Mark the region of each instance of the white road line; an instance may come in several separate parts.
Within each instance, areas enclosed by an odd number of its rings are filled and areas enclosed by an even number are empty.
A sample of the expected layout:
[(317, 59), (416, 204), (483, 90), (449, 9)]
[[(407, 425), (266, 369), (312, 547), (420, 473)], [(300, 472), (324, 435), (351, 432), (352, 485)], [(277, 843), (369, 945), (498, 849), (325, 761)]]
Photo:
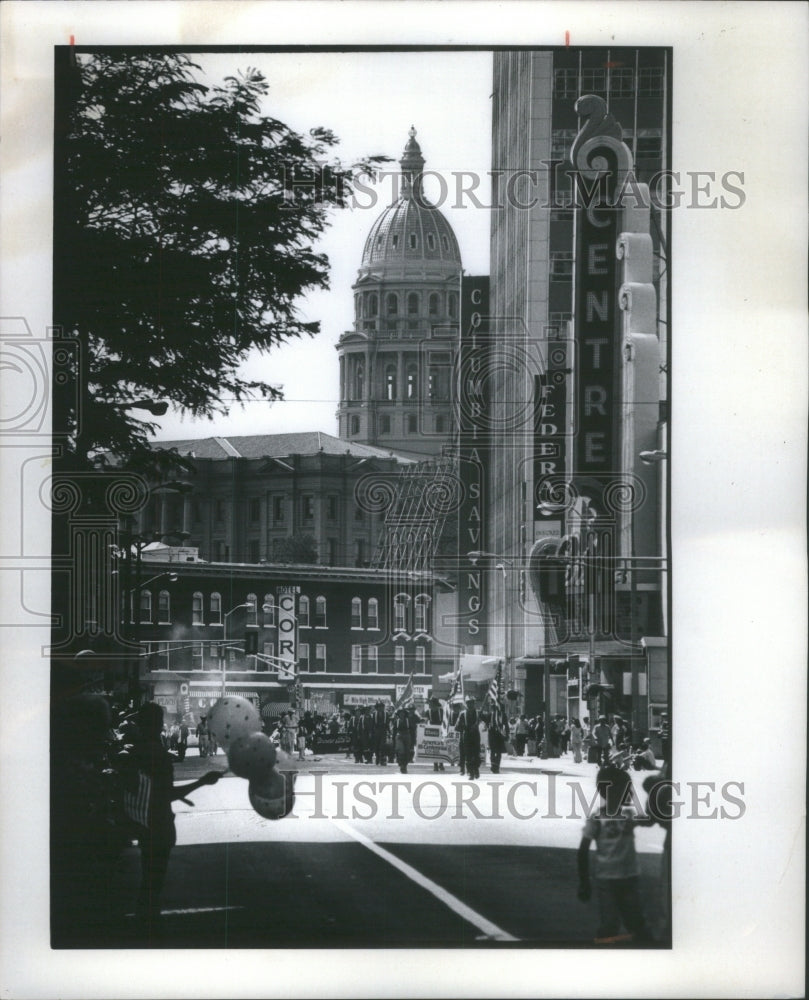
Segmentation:
[(354, 828), (349, 824), (333, 818), (332, 823), (338, 828), (390, 864), (464, 919), (478, 928), (486, 938), (501, 941), (520, 941), (475, 911), (449, 892)]
[[(231, 906), (219, 906), (197, 907), (170, 909), (161, 909), (161, 915), (167, 915), (190, 914), (219, 912), (244, 909), (244, 907), (239, 905)], [(134, 918), (136, 913), (128, 913), (124, 915), (128, 918)]]

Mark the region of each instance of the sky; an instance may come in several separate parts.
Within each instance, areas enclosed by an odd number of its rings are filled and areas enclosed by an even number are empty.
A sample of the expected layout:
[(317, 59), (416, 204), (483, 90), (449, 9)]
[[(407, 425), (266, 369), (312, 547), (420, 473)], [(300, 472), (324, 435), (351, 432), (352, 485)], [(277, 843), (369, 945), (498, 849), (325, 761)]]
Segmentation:
[[(475, 196), (483, 206), (489, 205), (491, 149), (492, 54), (484, 51), (356, 52), (194, 54), (194, 60), (203, 68), (202, 81), (213, 86), (226, 75), (254, 66), (263, 72), (271, 86), (263, 110), (301, 133), (319, 125), (330, 129), (341, 139), (335, 153), (347, 163), (374, 153), (393, 158), (386, 170), (395, 171), (411, 126), (415, 126), (428, 171), (436, 171), (447, 183), (445, 194), (437, 178), (428, 176), (424, 187), (429, 198), (439, 201), (458, 238), (465, 273), (489, 274), (489, 211), (475, 206), (473, 198), (456, 195), (460, 171), (472, 172), (481, 179)], [(338, 372), (336, 341), (353, 323), (353, 291), (365, 239), (373, 222), (396, 195), (390, 175), (374, 187), (374, 195), (358, 197), (354, 208), (332, 213), (332, 223), (317, 247), (330, 258), (331, 287), (300, 298), (302, 317), (321, 322), (321, 333), (311, 340), (290, 342), (267, 353), (251, 352), (242, 369), (246, 376), (283, 386), (285, 401), (269, 404), (263, 400), (232, 407), (226, 417), (195, 419), (174, 410), (158, 420), (157, 440), (316, 430), (337, 434)]]

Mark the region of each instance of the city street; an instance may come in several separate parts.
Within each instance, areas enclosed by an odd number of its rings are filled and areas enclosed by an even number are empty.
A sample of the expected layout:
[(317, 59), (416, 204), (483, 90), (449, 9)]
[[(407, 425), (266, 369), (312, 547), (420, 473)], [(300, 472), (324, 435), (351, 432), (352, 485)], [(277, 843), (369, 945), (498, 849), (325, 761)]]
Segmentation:
[[(192, 793), (193, 807), (176, 802), (178, 845), (173, 851), (162, 903), (163, 925), (160, 938), (138, 938), (132, 912), (140, 865), (137, 848), (127, 850), (120, 866), (120, 925), (111, 924), (102, 947), (233, 948), (358, 947), (591, 946), (596, 931), (597, 903), (577, 900), (576, 856), (587, 805), (594, 797), (595, 765), (505, 757), (501, 775), (484, 772), (479, 782), (468, 782), (453, 769), (435, 774), (431, 764), (413, 764), (405, 776), (394, 766), (358, 765), (337, 754), (299, 764), (294, 814), (280, 821), (265, 820), (250, 807), (247, 781), (227, 773), (216, 785)], [(636, 829), (644, 905), (651, 923), (655, 920), (663, 834), (655, 827)], [(209, 768), (226, 769), (225, 755), (203, 761), (195, 754), (175, 766), (175, 781), (190, 780)], [(632, 774), (642, 804), (641, 774)]]

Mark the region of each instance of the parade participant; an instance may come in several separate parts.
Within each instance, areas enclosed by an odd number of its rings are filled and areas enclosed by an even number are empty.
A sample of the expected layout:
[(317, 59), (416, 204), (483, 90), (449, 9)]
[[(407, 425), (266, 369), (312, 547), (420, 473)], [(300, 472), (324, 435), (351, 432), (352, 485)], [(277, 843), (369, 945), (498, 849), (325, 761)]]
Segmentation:
[(185, 758), (187, 750), (189, 733), (189, 728), (184, 716), (179, 725), (179, 737), (177, 747), (178, 760), (182, 762)]
[[(439, 726), (443, 725), (443, 711), (439, 699), (435, 697), (431, 697), (428, 704), (427, 721), (430, 725)], [(439, 761), (433, 761), (433, 771), (444, 771), (444, 763)]]
[(584, 732), (578, 718), (574, 718), (571, 723), (570, 730), (570, 746), (573, 753), (575, 763), (582, 763), (582, 749), (584, 738)]
[(522, 713), (517, 722), (515, 728), (515, 735), (514, 739), (516, 756), (520, 757), (524, 756), (528, 735), (528, 725), (526, 716)]
[(380, 766), (387, 766), (387, 761), (386, 753), (388, 738), (388, 728), (386, 714), (384, 704), (380, 699), (376, 703), (372, 719), (373, 723), (373, 738), (376, 764)]
[(593, 740), (598, 749), (600, 765), (609, 763), (609, 752), (612, 741), (611, 733), (606, 716), (600, 715), (597, 723), (593, 730)]
[[(635, 813), (624, 805), (631, 789), (631, 780), (626, 772), (613, 766), (600, 768), (597, 778), (597, 791), (602, 800), (600, 811), (589, 817), (585, 824), (578, 854), (579, 889), (578, 898), (583, 901), (589, 900), (591, 893), (589, 869), (589, 854), (591, 843), (596, 844), (596, 864), (595, 877), (599, 909), (599, 924), (595, 944), (613, 944), (650, 941), (650, 937), (642, 912), (639, 893), (639, 868), (634, 842)], [(621, 922), (627, 933), (621, 933)]]
[(407, 766), (410, 761), (412, 748), (410, 724), (405, 709), (401, 708), (395, 712), (394, 727), (394, 750), (401, 774), (407, 773)]
[(473, 781), (480, 778), (480, 753), (481, 747), (480, 718), (475, 706), (475, 698), (469, 697), (466, 703), (466, 709), (460, 715), (455, 728), (460, 736), (460, 741), (464, 748), (464, 754), (468, 775)]
[(420, 718), (413, 705), (410, 705), (407, 710), (408, 723), (410, 728), (411, 750), (410, 761), (413, 762), (415, 758), (418, 726)]
[(201, 715), (197, 729), (198, 746), (199, 756), (204, 758), (208, 753), (208, 730), (206, 716)]
[(490, 761), (492, 773), (496, 774), (500, 773), (500, 767), (503, 753), (506, 745), (505, 736), (502, 729), (496, 721), (496, 715), (488, 720), (488, 736), (490, 755)]
[(128, 816), (135, 825), (141, 856), (141, 879), (136, 908), (136, 917), (147, 937), (159, 933), (160, 898), (166, 877), (170, 853), (176, 842), (175, 821), (171, 803), (203, 786), (216, 783), (221, 776), (219, 771), (209, 771), (198, 780), (174, 786), (172, 758), (161, 745), (160, 737), (163, 721), (163, 708), (152, 701), (141, 706), (137, 713), (138, 738), (126, 757), (118, 757), (124, 788), (124, 805)]
[(373, 761), (373, 719), (367, 707), (363, 707), (360, 714), (358, 726), (358, 730), (360, 751), (360, 760), (357, 762), (363, 762), (370, 765)]

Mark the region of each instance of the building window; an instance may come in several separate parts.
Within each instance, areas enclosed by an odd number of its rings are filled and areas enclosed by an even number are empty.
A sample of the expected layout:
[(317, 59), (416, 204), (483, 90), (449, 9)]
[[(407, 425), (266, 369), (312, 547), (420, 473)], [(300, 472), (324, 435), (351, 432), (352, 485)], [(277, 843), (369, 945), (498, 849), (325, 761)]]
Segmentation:
[(216, 625), (222, 624), (222, 616), (221, 595), (217, 592), (212, 592), (210, 599), (210, 615), (209, 624)]
[(406, 377), (406, 399), (413, 399), (417, 397), (418, 379), (418, 369), (416, 364), (410, 364), (407, 366)]
[(192, 599), (192, 624), (203, 624), (203, 596), (201, 592), (194, 592)]
[(351, 673), (362, 673), (362, 645), (351, 645)]
[(610, 73), (610, 95), (616, 98), (628, 98), (633, 96), (634, 92), (634, 71), (630, 68), (613, 68)]
[(367, 315), (370, 317), (375, 317), (378, 312), (378, 298), (376, 293), (369, 293), (367, 300)]
[(445, 252), (449, 252), (449, 241), (447, 236), (443, 234), (442, 239), (442, 247)]
[(336, 538), (326, 538), (326, 564), (331, 566), (336, 565), (338, 560), (337, 557), (338, 544)]
[(354, 375), (354, 385), (353, 400), (362, 401), (364, 394), (364, 363), (359, 359), (356, 364)]
[(192, 670), (203, 670), (203, 646), (202, 642), (194, 642), (192, 645)]
[(349, 434), (352, 436), (358, 435), (360, 431), (360, 423), (358, 415), (351, 415), (349, 423)]
[(435, 427), (436, 433), (444, 433), (446, 429), (446, 422), (444, 416), (438, 415), (435, 420)]
[(639, 134), (636, 141), (636, 158), (638, 161), (645, 160), (662, 160), (662, 136), (651, 131), (644, 134)]
[(406, 605), (407, 599), (406, 595), (397, 595), (394, 601), (394, 632), (406, 631), (407, 621), (407, 609)]
[(424, 632), (429, 631), (428, 610), (430, 599), (428, 595), (420, 594), (415, 598), (415, 630), (418, 632)]
[(298, 623), (299, 627), (309, 627), (310, 623), (310, 602), (308, 596), (300, 596), (298, 604)]
[[(390, 416), (386, 415), (379, 416), (379, 434), (390, 434), (391, 424)], [(356, 509), (360, 511), (360, 508)]]
[(415, 672), (422, 674), (426, 673), (426, 651), (425, 647), (420, 645), (416, 647), (415, 651), (416, 661), (416, 665)]
[(401, 645), (395, 646), (394, 661), (394, 673), (404, 673), (405, 667), (405, 648)]
[(641, 97), (658, 96), (662, 94), (663, 90), (663, 71), (662, 67), (643, 67), (639, 69), (638, 94)]
[(362, 627), (362, 603), (360, 597), (356, 597), (351, 599), (351, 628), (355, 628), (358, 629)]
[(398, 234), (393, 234), (391, 239), (392, 249), (398, 249), (398, 244), (399, 238)]
[(171, 624), (170, 599), (169, 591), (163, 590), (159, 592), (158, 601), (158, 622), (161, 624)]
[(417, 418), (415, 414), (408, 414), (406, 418), (406, 427), (407, 433), (411, 434), (415, 434), (417, 431)]
[(249, 513), (250, 521), (254, 523), (260, 521), (261, 513), (261, 497), (252, 497), (249, 502)]
[(394, 293), (388, 293), (386, 300), (386, 311), (388, 315), (396, 315), (398, 312), (398, 296)]
[(456, 292), (450, 292), (448, 296), (448, 308), (449, 316), (454, 319), (458, 317), (458, 297)]
[(150, 590), (141, 590), (139, 603), (140, 611), (140, 623), (152, 623), (152, 595)]
[(246, 620), (245, 624), (248, 626), (257, 626), (257, 596), (253, 592), (247, 595), (245, 603), (247, 604), (246, 613)]
[(275, 654), (275, 645), (273, 641), (264, 641), (262, 644), (262, 652), (263, 656), (270, 658), (274, 658)]
[(438, 293), (431, 293), (428, 300), (428, 311), (430, 316), (438, 316), (440, 309), (440, 297)]
[(583, 94), (598, 94), (604, 96), (606, 95), (606, 70), (602, 68), (587, 68), (582, 70), (582, 79), (581, 88)]
[(409, 245), (411, 249), (417, 249), (417, 236), (414, 232), (409, 235)]
[(378, 601), (375, 597), (368, 600), (367, 623), (367, 627), (370, 629), (378, 629), (379, 625), (378, 612)]
[(568, 129), (553, 129), (551, 139), (551, 160), (555, 162), (561, 161), (566, 163), (569, 152), (576, 135), (576, 131)]
[(336, 521), (338, 516), (338, 498), (334, 495), (329, 495), (326, 499), (326, 512), (327, 520), (332, 521)]
[(356, 539), (354, 543), (355, 555), (354, 565), (357, 567), (363, 567), (365, 564), (365, 540), (360, 538), (361, 539)]
[(223, 562), (227, 561), (229, 557), (229, 546), (221, 539), (214, 542), (214, 561)]
[(157, 669), (171, 669), (170, 646), (169, 642), (161, 642), (157, 644)]
[(274, 523), (279, 523), (283, 522), (285, 513), (284, 508), (284, 497), (277, 496), (273, 498), (272, 504), (273, 518)]
[(418, 293), (412, 292), (407, 295), (407, 311), (409, 315), (417, 315), (419, 311), (419, 298)]
[(315, 598), (315, 628), (323, 628), (327, 627), (326, 615), (327, 605), (326, 598), (322, 595)]
[(577, 71), (573, 68), (563, 68), (554, 70), (554, 88), (553, 95), (555, 99), (563, 99), (568, 100), (577, 97)]
[(301, 514), (303, 520), (311, 522), (314, 518), (314, 497), (311, 495), (305, 495), (301, 497)]
[(573, 273), (573, 253), (566, 251), (552, 251), (550, 257), (550, 274), (551, 280), (562, 281), (571, 281)]
[(378, 673), (378, 648), (372, 645), (366, 647), (366, 652), (369, 672)]
[(434, 252), (435, 248), (435, 237), (433, 233), (427, 233), (427, 245), (429, 250)]
[(309, 650), (310, 648), (308, 643), (299, 643), (298, 648), (298, 663), (299, 669), (303, 672), (308, 672), (310, 668), (309, 665)]
[(224, 500), (216, 500), (214, 504), (215, 520), (219, 523), (224, 523), (226, 512), (226, 506)]
[(273, 594), (268, 593), (264, 595), (263, 606), (263, 611), (264, 617), (263, 619), (264, 627), (275, 627), (275, 603)]
[(325, 671), (327, 666), (326, 657), (326, 644), (316, 644), (315, 669), (317, 671)]
[(209, 649), (209, 658), (216, 666), (223, 656), (224, 647), (218, 643), (211, 643)]
[(260, 562), (260, 539), (250, 539), (248, 542), (248, 561), (254, 563)]
[(387, 401), (392, 401), (396, 400), (397, 394), (397, 378), (395, 365), (388, 365), (385, 369), (385, 393)]

